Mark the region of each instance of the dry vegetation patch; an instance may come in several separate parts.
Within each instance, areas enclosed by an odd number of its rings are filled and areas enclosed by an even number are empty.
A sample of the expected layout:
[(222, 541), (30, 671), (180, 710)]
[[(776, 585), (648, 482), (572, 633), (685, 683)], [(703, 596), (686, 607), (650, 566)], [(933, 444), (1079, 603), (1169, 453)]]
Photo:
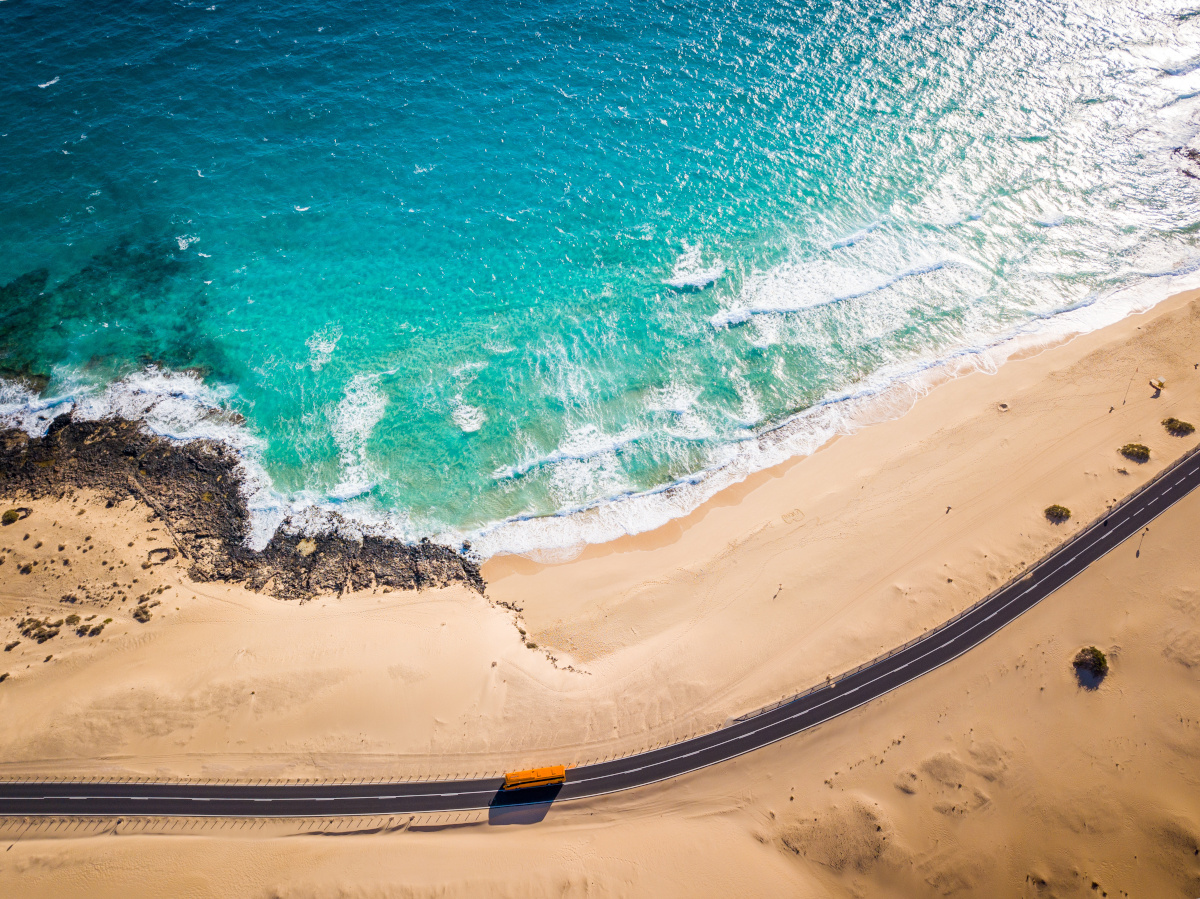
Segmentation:
[(1125, 457), (1130, 460), (1141, 464), (1149, 461), (1150, 457), (1150, 450), (1146, 445), (1135, 443), (1128, 443), (1120, 448), (1119, 452)]
[(1174, 417), (1168, 417), (1162, 421), (1162, 424), (1167, 431), (1174, 436), (1181, 437), (1188, 436), (1196, 430), (1193, 424)]
[(1058, 524), (1065, 522), (1071, 518), (1071, 511), (1066, 507), (1058, 504), (1054, 504), (1047, 507), (1044, 511), (1045, 517), (1053, 523)]

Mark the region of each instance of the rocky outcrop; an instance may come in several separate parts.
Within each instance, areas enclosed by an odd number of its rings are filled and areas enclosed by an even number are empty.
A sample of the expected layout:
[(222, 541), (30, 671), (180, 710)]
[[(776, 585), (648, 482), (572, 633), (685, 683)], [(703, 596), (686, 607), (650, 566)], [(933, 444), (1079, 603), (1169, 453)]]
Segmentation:
[(251, 520), (242, 492), (242, 473), (236, 453), (216, 441), (177, 442), (153, 435), (140, 423), (122, 420), (76, 421), (66, 414), (53, 421), (45, 437), (33, 438), (17, 429), (0, 431), (0, 495), (37, 497), (61, 495), (75, 488), (94, 490), (114, 503), (133, 496), (161, 520), (194, 580), (236, 582), (284, 599), (379, 587), (409, 590), (463, 582), (481, 593), (485, 587), (478, 564), (456, 550), (426, 541), (416, 544), (366, 535), (359, 540), (337, 535), (307, 537), (277, 533), (261, 552), (244, 545)]

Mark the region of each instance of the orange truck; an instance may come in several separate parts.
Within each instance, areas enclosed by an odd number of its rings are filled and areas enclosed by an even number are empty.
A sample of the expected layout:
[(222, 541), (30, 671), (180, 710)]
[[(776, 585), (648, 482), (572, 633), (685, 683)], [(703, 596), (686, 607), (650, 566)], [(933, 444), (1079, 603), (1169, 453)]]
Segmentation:
[(504, 779), (503, 790), (515, 790), (561, 784), (565, 782), (566, 766), (559, 765), (506, 773)]

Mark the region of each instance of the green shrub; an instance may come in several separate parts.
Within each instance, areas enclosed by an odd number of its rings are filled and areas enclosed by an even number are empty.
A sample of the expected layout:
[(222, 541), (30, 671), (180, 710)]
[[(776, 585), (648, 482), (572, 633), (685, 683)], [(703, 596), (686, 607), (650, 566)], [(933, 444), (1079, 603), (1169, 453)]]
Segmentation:
[(1129, 443), (1120, 448), (1119, 452), (1124, 456), (1132, 461), (1144, 463), (1150, 460), (1150, 449), (1144, 445), (1135, 443)]
[(9, 509), (4, 512), (2, 516), (0, 516), (0, 521), (5, 526), (10, 525), (20, 520), (20, 513), (15, 509)]
[(151, 612), (145, 605), (139, 605), (134, 610), (132, 614), (133, 618), (140, 623), (145, 623), (149, 621), (152, 616)]
[(65, 624), (69, 626), (75, 626), (81, 621), (81, 617), (77, 614), (72, 614), (67, 616), (64, 620)]
[(1053, 523), (1057, 524), (1067, 521), (1071, 516), (1070, 510), (1064, 506), (1057, 504), (1053, 504), (1045, 509), (1044, 513), (1047, 519)]
[(1162, 424), (1167, 431), (1174, 436), (1181, 437), (1188, 436), (1196, 430), (1194, 425), (1174, 417), (1168, 417), (1162, 421)]
[(1097, 677), (1104, 677), (1108, 672), (1108, 664), (1105, 654), (1094, 645), (1081, 649), (1072, 661), (1075, 668), (1089, 673)]

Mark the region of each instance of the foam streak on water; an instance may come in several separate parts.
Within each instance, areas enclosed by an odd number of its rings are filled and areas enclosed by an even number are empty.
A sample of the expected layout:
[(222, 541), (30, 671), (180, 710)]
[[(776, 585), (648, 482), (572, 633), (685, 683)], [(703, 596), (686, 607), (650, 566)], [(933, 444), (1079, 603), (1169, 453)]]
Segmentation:
[(186, 3), (123, 5), (81, 18), (62, 0), (3, 6), (0, 193), (0, 419), (38, 434), (56, 414), (141, 416), (160, 434), (225, 439), (243, 454), (258, 546), (277, 528), (382, 530), (409, 539), (471, 540), (478, 552), (572, 553), (580, 544), (642, 531), (689, 511), (721, 487), (870, 422), (899, 414), (939, 379), (1000, 364), (1015, 350), (1095, 328), (1200, 282), (1200, 20), (1182, 0), (945, 2), (729, 3), (340, 3), (268, 0), (251, 8)]

